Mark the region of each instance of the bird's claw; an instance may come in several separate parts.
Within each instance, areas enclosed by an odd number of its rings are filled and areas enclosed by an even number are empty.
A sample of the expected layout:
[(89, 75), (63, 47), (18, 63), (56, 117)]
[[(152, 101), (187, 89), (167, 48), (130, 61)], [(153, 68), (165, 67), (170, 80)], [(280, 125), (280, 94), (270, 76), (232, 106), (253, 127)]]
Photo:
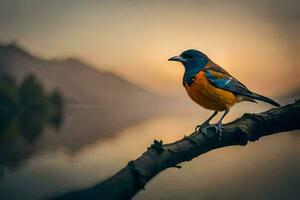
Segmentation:
[(210, 126), (211, 125), (207, 122), (202, 123), (204, 124), (198, 125), (195, 127), (195, 131), (198, 132), (200, 131), (203, 132), (203, 128), (208, 127), (206, 126)]
[(199, 131), (201, 128), (201, 132), (205, 135), (208, 136), (207, 129), (212, 128), (214, 128), (215, 129), (218, 134), (219, 132), (219, 141), (221, 141), (222, 137), (222, 131), (223, 127), (222, 123), (219, 123), (215, 124), (207, 124), (197, 125), (195, 129), (197, 131)]
[(201, 125), (197, 125), (195, 128), (195, 132), (199, 132), (200, 128), (201, 130)]
[(215, 127), (217, 132), (219, 133), (219, 141), (221, 141), (222, 137), (222, 133), (223, 127), (222, 123), (217, 123)]

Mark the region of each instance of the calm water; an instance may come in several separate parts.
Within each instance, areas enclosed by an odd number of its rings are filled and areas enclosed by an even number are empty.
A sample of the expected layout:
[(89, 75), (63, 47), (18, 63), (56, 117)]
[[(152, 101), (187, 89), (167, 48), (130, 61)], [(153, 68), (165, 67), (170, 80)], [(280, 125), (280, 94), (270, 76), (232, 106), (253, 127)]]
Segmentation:
[[(123, 123), (125, 115), (103, 118), (101, 113), (104, 109), (96, 108), (78, 108), (68, 110), (63, 124), (58, 132), (49, 128), (31, 144), (19, 139), (2, 147), (0, 173), (0, 200), (29, 199), (41, 199), (76, 189), (87, 187), (107, 178), (126, 165), (128, 161), (135, 158), (145, 151), (154, 139), (161, 139), (165, 142), (170, 142), (178, 139), (191, 132), (196, 124), (204, 119), (209, 113), (198, 108), (197, 112), (185, 113), (179, 113), (171, 115), (159, 115), (154, 117), (138, 116)], [(139, 193), (135, 198), (136, 200), (152, 199), (299, 199), (300, 195), (299, 185), (300, 181), (300, 143), (299, 136), (294, 133), (286, 133), (264, 138), (245, 147), (230, 147), (210, 152), (184, 164), (182, 170), (170, 169), (163, 172), (146, 185), (146, 190)], [(262, 106), (252, 107), (244, 104), (232, 110), (227, 122), (238, 116), (246, 110), (253, 112), (263, 111), (268, 108)]]

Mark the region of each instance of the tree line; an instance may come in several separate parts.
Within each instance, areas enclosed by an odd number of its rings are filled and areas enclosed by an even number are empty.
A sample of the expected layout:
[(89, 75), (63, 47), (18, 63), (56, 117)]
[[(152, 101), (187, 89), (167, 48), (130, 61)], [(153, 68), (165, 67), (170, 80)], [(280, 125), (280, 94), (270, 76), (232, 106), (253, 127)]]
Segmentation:
[(13, 132), (19, 132), (24, 138), (30, 142), (34, 141), (37, 135), (41, 133), (46, 123), (50, 123), (54, 128), (58, 128), (62, 121), (64, 103), (62, 94), (57, 89), (47, 92), (44, 88), (42, 84), (35, 75), (29, 74), (22, 79), (19, 83), (10, 75), (1, 75), (0, 78), (0, 139), (6, 138), (11, 136)]

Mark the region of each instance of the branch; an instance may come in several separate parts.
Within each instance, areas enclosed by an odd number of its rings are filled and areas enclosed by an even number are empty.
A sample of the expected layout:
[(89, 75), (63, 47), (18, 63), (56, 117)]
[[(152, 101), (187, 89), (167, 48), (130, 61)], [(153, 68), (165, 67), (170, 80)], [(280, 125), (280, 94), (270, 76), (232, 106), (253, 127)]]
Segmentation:
[(161, 141), (155, 140), (153, 144), (137, 159), (129, 162), (127, 166), (122, 169), (117, 173), (108, 179), (90, 188), (79, 191), (71, 192), (55, 199), (63, 200), (84, 199), (131, 199), (139, 190), (144, 189), (145, 184), (160, 172), (171, 167), (182, 168), (178, 164), (192, 159), (211, 150), (234, 145), (245, 145), (250, 141), (256, 141), (261, 137), (281, 132), (290, 131), (300, 129), (300, 102), (298, 99), (295, 103), (281, 107), (272, 109), (258, 114), (245, 114), (240, 118), (224, 126), (221, 142), (218, 138), (218, 135), (213, 128), (208, 130), (208, 136), (204, 135), (200, 132), (195, 132), (187, 137), (173, 143), (163, 145)]

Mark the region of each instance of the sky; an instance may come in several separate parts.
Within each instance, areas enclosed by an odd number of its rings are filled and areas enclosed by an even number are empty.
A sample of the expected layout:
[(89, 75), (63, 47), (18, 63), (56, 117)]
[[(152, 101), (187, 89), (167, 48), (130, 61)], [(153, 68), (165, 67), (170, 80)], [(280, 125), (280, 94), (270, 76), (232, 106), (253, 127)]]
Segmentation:
[(158, 1), (116, 0), (112, 1), (90, 0), (0, 0), (0, 42), (16, 41), (38, 56), (49, 59), (54, 58), (77, 57), (98, 68), (119, 74), (127, 79), (148, 89), (163, 94), (176, 94), (183, 90), (181, 83), (183, 67), (176, 63), (167, 62), (168, 57), (179, 54), (183, 50), (194, 48), (203, 52), (251, 89), (262, 94), (274, 96), (283, 94), (294, 88), (300, 87), (300, 63), (299, 59), (300, 47), (300, 0), (272, 0), (248, 1), (244, 0), (178, 1)]

